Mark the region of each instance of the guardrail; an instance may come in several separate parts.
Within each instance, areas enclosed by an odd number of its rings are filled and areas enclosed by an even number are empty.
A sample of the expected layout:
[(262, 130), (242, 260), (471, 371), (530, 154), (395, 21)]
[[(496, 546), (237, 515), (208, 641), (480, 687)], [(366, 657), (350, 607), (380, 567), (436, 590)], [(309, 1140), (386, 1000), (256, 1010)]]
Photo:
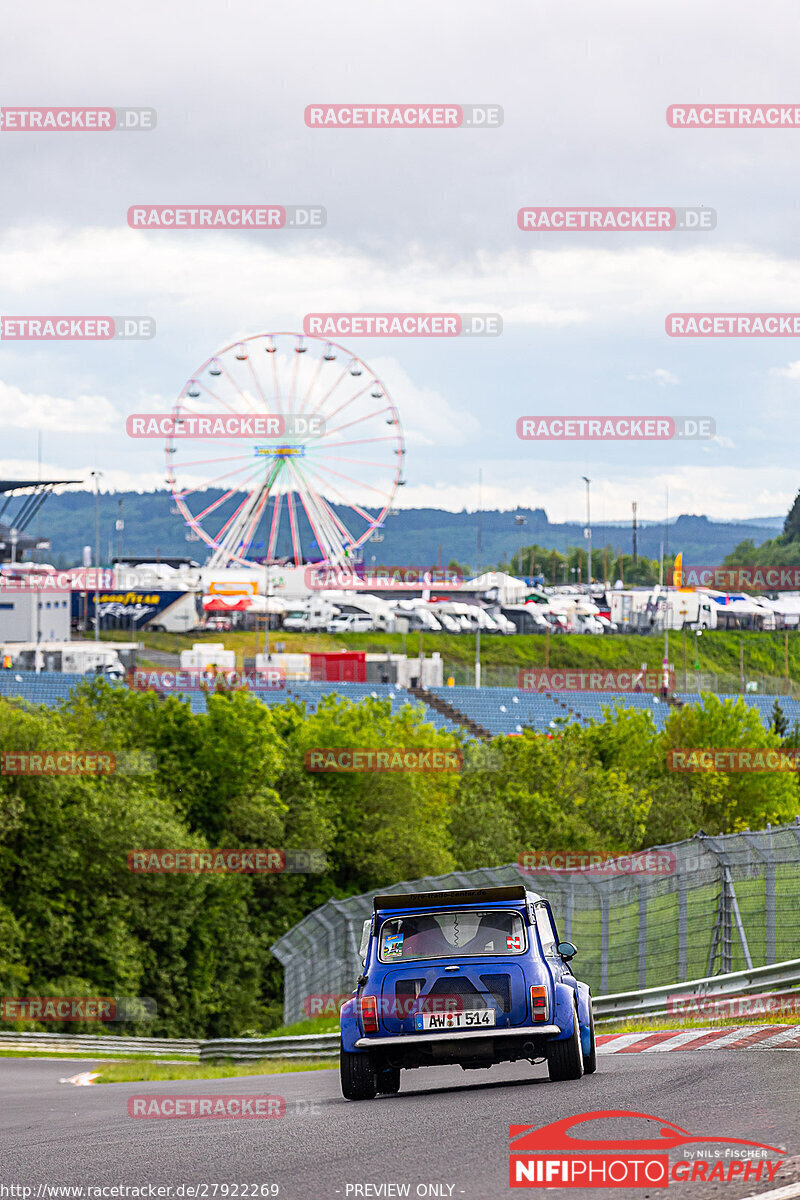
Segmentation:
[(334, 1059), (338, 1057), (340, 1038), (339, 1032), (334, 1033), (271, 1038), (213, 1039), (201, 1043), (199, 1057), (201, 1061), (225, 1058), (242, 1061), (270, 1058), (316, 1060)]
[(670, 1015), (664, 1007), (669, 996), (701, 995), (705, 998), (745, 995), (775, 986), (786, 988), (800, 985), (800, 959), (714, 976), (710, 976), (654, 988), (593, 997), (595, 1015), (600, 1018), (610, 1019), (625, 1016), (657, 1016)]
[[(60, 1034), (41, 1032), (20, 1033), (0, 1031), (0, 1050), (75, 1052), (81, 1057), (140, 1054), (166, 1058), (186, 1058), (201, 1062), (222, 1059), (245, 1061), (268, 1059), (288, 1059), (318, 1061), (337, 1058), (339, 1044), (339, 1032), (283, 1037), (216, 1039), (205, 1040)], [(668, 1016), (665, 1006), (668, 996), (698, 995), (705, 998), (743, 996), (778, 986), (785, 989), (800, 985), (800, 959), (747, 970), (675, 983), (667, 986), (594, 997), (593, 1002), (598, 1023), (627, 1016)]]
[(71, 1050), (91, 1057), (101, 1054), (143, 1054), (161, 1057), (198, 1058), (201, 1045), (201, 1040), (118, 1036), (111, 1034), (107, 1035), (81, 1034), (66, 1034), (43, 1032), (12, 1032), (0, 1031), (0, 1050), (57, 1051), (61, 1053)]

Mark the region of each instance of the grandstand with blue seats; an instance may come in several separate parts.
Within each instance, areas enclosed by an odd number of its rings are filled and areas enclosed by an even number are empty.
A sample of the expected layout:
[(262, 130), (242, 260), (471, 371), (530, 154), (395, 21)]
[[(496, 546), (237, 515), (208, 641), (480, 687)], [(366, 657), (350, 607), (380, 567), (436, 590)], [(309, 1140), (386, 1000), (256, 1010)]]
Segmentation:
[(76, 685), (87, 677), (77, 673), (39, 672), (12, 669), (0, 670), (0, 696), (18, 696), (36, 704), (44, 704), (51, 708), (61, 699), (68, 699), (70, 692)]
[[(294, 700), (304, 703), (308, 712), (316, 712), (326, 695), (338, 694), (356, 702), (369, 697), (390, 700), (392, 713), (410, 703), (424, 703), (426, 719), (438, 729), (453, 731), (464, 728), (459, 715), (474, 722), (493, 736), (521, 734), (526, 728), (548, 733), (567, 722), (586, 723), (603, 720), (605, 709), (626, 708), (649, 712), (657, 728), (662, 729), (672, 709), (657, 696), (647, 693), (611, 693), (587, 692), (541, 693), (505, 687), (432, 687), (426, 691), (453, 710), (453, 716), (437, 711), (397, 684), (381, 683), (291, 682), (283, 689), (253, 693), (261, 702), (272, 705)], [(33, 703), (51, 707), (68, 698), (73, 688), (82, 681), (96, 677), (68, 673), (24, 671), (13, 669), (0, 671), (0, 697), (19, 696)], [(800, 701), (790, 697), (746, 694), (742, 697), (746, 704), (757, 711), (765, 727), (770, 727), (774, 702), (778, 700), (790, 728), (800, 719)], [(206, 712), (206, 695), (201, 692), (177, 692), (172, 694), (189, 703), (193, 712)], [(696, 693), (678, 693), (675, 698), (684, 703), (699, 704), (702, 697)], [(724, 700), (738, 698), (727, 695), (719, 697)], [(123, 687), (123, 680), (112, 682)]]

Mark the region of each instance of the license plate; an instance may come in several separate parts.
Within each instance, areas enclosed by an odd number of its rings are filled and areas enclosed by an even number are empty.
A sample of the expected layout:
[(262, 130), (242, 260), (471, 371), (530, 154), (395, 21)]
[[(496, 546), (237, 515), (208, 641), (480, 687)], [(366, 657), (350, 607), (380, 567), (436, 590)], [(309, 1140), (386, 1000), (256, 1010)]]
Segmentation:
[(415, 1015), (415, 1030), (420, 1031), (431, 1031), (450, 1030), (464, 1028), (478, 1028), (496, 1026), (496, 1013), (492, 1008), (482, 1010), (471, 1010), (456, 1012), (434, 1013), (424, 1013)]

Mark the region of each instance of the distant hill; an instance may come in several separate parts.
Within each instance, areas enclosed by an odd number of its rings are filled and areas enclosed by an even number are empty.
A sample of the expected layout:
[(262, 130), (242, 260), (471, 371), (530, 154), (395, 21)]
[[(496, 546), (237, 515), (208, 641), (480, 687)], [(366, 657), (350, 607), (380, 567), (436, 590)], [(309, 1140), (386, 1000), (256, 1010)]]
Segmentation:
[[(383, 542), (365, 547), (365, 562), (386, 565), (430, 565), (454, 559), (475, 569), (477, 562), (477, 514), (427, 509), (402, 509), (386, 521)], [(171, 512), (173, 504), (169, 491), (142, 494), (134, 492), (101, 494), (99, 498), (101, 560), (117, 553), (118, 537), (114, 524), (121, 513), (125, 526), (122, 538), (123, 554), (174, 556), (185, 555), (203, 562), (207, 551), (203, 542), (189, 541), (183, 518)], [(520, 547), (534, 543), (563, 552), (570, 547), (585, 546), (582, 523), (551, 524), (544, 509), (519, 508), (512, 511), (483, 511), (481, 565), (493, 565), (509, 559)], [(718, 564), (740, 542), (748, 538), (758, 545), (782, 532), (783, 517), (762, 525), (764, 518), (725, 523), (696, 515), (681, 515), (668, 525), (666, 552), (671, 555), (683, 550), (685, 563)], [(50, 497), (28, 531), (50, 538), (53, 547), (46, 557), (60, 567), (79, 563), (83, 545), (95, 543), (94, 495), (90, 492), (70, 491)], [(631, 525), (616, 522), (593, 525), (593, 549), (598, 552), (605, 544), (629, 554), (631, 547)], [(665, 526), (646, 522), (638, 528), (638, 551), (645, 556), (658, 559), (665, 536)], [(300, 514), (300, 528), (304, 547), (311, 541), (304, 514)], [(216, 490), (207, 492), (209, 504), (221, 494)], [(289, 554), (289, 544), (279, 547), (279, 553)], [(525, 525), (515, 524), (515, 517), (525, 517)]]

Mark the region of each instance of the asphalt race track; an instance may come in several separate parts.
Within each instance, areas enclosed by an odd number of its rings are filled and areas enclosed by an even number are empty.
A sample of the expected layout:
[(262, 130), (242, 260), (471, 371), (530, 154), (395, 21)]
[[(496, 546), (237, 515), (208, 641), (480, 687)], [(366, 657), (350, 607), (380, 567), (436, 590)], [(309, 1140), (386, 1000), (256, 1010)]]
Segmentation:
[[(486, 1200), (514, 1195), (588, 1197), (665, 1195), (663, 1189), (508, 1188), (508, 1125), (539, 1125), (587, 1111), (626, 1108), (664, 1118), (696, 1134), (744, 1138), (785, 1148), (787, 1161), (771, 1183), (669, 1183), (670, 1196), (735, 1198), (772, 1190), (800, 1177), (800, 1057), (793, 1051), (612, 1055), (600, 1061), (599, 1073), (576, 1082), (550, 1084), (544, 1067), (515, 1064), (468, 1074), (455, 1067), (403, 1072), (401, 1094), (352, 1104), (341, 1099), (337, 1072), (323, 1071), (210, 1080), (75, 1087), (57, 1081), (95, 1066), (91, 1060), (0, 1059), (0, 1184), (33, 1187), (32, 1198), (55, 1195), (38, 1185), (172, 1185), (174, 1197), (176, 1184), (278, 1184), (281, 1200), (317, 1200), (421, 1195)], [(284, 1095), (287, 1115), (280, 1119), (133, 1119), (126, 1114), (129, 1096), (190, 1094)], [(410, 1184), (409, 1191), (376, 1186)], [(213, 1188), (193, 1194), (213, 1198)], [(0, 1196), (23, 1195), (0, 1188)]]

